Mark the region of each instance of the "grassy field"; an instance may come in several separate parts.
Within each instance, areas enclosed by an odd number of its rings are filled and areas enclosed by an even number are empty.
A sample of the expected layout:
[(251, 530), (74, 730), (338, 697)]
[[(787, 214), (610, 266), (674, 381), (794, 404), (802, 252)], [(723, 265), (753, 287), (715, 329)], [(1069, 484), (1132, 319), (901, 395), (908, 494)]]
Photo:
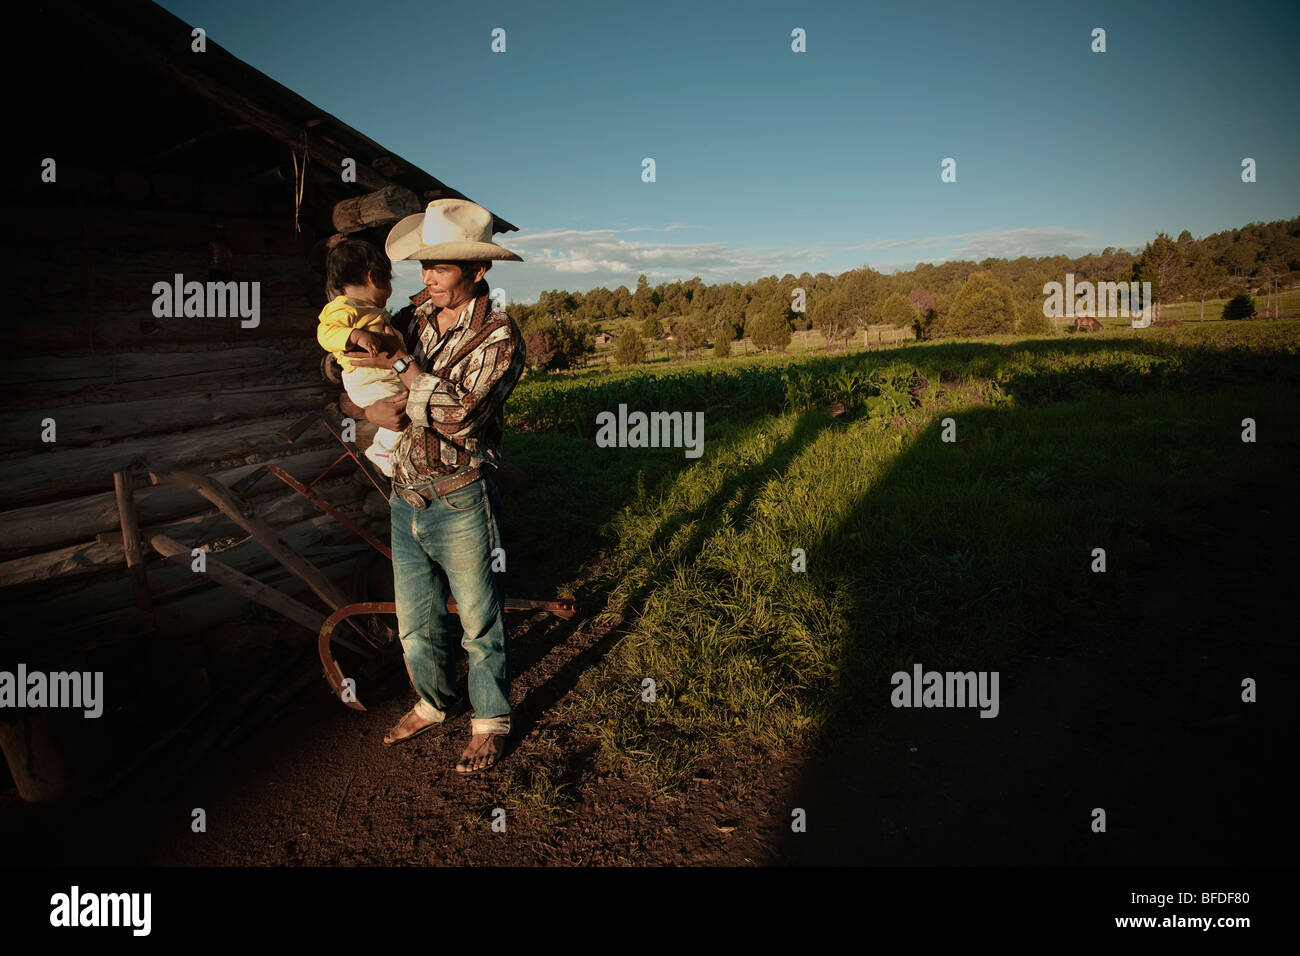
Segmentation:
[[(1167, 304), (1162, 306), (1161, 319), (1177, 319), (1184, 322), (1200, 321), (1201, 303), (1198, 301)], [(1280, 290), (1279, 296), (1281, 313), (1285, 315), (1300, 313), (1300, 289)], [(1205, 322), (1220, 321), (1226, 299), (1206, 300), (1204, 306)], [(1265, 297), (1262, 293), (1254, 296), (1257, 308), (1262, 317), (1265, 306)]]
[[(760, 357), (524, 381), (509, 402), (506, 456), (534, 476), (515, 534), (524, 576), (510, 580), (515, 594), (567, 589), (564, 572), (603, 549), (594, 584), (604, 620), (621, 623), (619, 641), (583, 678), (574, 716), (601, 741), (601, 760), (629, 766), (665, 795), (678, 789), (703, 759), (724, 749), (757, 774), (765, 754), (797, 748), (845, 721), (860, 724), (888, 706), (888, 675), (917, 661), (942, 669), (998, 669), (1087, 613), (1096, 626), (1123, 627), (1125, 602), (1140, 600), (1141, 582), (1167, 554), (1200, 548), (1235, 513), (1291, 491), (1300, 443), (1300, 321), (1250, 321), (1065, 336), (926, 343), (837, 357)], [(623, 402), (643, 410), (706, 410), (704, 457), (690, 462), (678, 449), (596, 449), (593, 415)], [(517, 796), (533, 812), (563, 804), (554, 776), (542, 771)], [(1257, 421), (1258, 442), (1242, 442), (1242, 419)], [(1097, 547), (1106, 549), (1106, 574), (1089, 570)], [(792, 571), (792, 550), (806, 553), (807, 571)], [(645, 678), (655, 681), (655, 702), (641, 700)], [(955, 441), (942, 441), (943, 422), (951, 419)]]

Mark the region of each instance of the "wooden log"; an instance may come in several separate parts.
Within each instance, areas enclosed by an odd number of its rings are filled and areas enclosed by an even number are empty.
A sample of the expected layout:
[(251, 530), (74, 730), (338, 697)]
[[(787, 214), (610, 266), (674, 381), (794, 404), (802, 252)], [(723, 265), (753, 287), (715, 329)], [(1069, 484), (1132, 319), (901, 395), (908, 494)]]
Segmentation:
[[(17, 509), (0, 514), (3, 529), (6, 558), (17, 557), (15, 551), (36, 552), (87, 541), (98, 534), (110, 531), (118, 523), (114, 494), (109, 492)], [(192, 514), (197, 521), (214, 514), (188, 490), (167, 486), (144, 486), (135, 493), (138, 519), (147, 525), (158, 525)], [(333, 441), (327, 447), (313, 447), (304, 440), (302, 446), (285, 446), (277, 455), (267, 457), (298, 479), (307, 482), (315, 480), (343, 451)], [(212, 477), (228, 486), (235, 484), (263, 464), (241, 465), (215, 473)], [(274, 478), (268, 477), (254, 489), (263, 495), (284, 496), (288, 494)], [(351, 470), (345, 461), (334, 474), (345, 475)]]
[(242, 336), (249, 345), (265, 340), (296, 337), (301, 341), (313, 341), (321, 305), (304, 295), (261, 302), (258, 326), (243, 328), (239, 316), (208, 319), (155, 317), (144, 302), (139, 308), (70, 313), (64, 308), (43, 309), (34, 307), (24, 309), (23, 348), (27, 355), (42, 355), (83, 348), (88, 341), (100, 352), (166, 344), (210, 343), (230, 340), (232, 336)]
[(120, 521), (123, 552), (138, 606), (146, 612), (153, 608), (144, 564), (142, 544), (133, 495), (133, 477), (129, 471), (114, 472), (115, 495)]
[(179, 471), (150, 472), (150, 480), (155, 484), (173, 484), (190, 488), (210, 501), (257, 540), (266, 550), (292, 573), (308, 584), (312, 591), (334, 611), (352, 601), (347, 595), (308, 561), (302, 557), (269, 525), (257, 518), (244, 513), (245, 504), (233, 492), (206, 476)]
[[(36, 582), (48, 582), (58, 578), (96, 573), (120, 566), (126, 558), (122, 548), (120, 533), (100, 532), (93, 539), (68, 546), (0, 562), (0, 587), (9, 587)], [(163, 533), (193, 542), (193, 546), (205, 546), (237, 534), (238, 528), (218, 511), (208, 511), (149, 528), (148, 533)], [(318, 514), (320, 510), (314, 503), (296, 494), (281, 492), (280, 497), (261, 506), (259, 510), (263, 518), (274, 527), (284, 527)], [(361, 490), (350, 477), (317, 484), (317, 489), (342, 500), (355, 501)], [(138, 560), (143, 564), (145, 557), (142, 549)]]
[(317, 366), (323, 351), (316, 342), (306, 343), (299, 338), (242, 344), (228, 339), (166, 350), (142, 350), (93, 355), (66, 354), (51, 363), (51, 357), (18, 356), (5, 361), (6, 386), (11, 387), (33, 384), (80, 389), (93, 385), (119, 385), (134, 382), (165, 381), (170, 393), (187, 378), (207, 371), (281, 373), (291, 368), (311, 369)]
[[(96, 621), (108, 616), (125, 617), (127, 613), (138, 614), (126, 574), (115, 573), (89, 583), (72, 580), (25, 585), (9, 594), (35, 593), (39, 599), (22, 600), (11, 596), (8, 601), (5, 633), (0, 634), (0, 641), (30, 633), (39, 633), (42, 640), (56, 636), (93, 631)], [(156, 612), (174, 600), (201, 592), (213, 583), (189, 569), (165, 563), (151, 570), (151, 591)], [(280, 535), (294, 550), (325, 544), (354, 543), (356, 538), (327, 516), (315, 516), (278, 530)], [(281, 565), (257, 540), (247, 540), (219, 552), (224, 564), (247, 575), (268, 581)], [(334, 556), (320, 558), (323, 565)], [(165, 627), (160, 615), (159, 628)], [(356, 559), (343, 555), (349, 562)]]
[[(86, 223), (88, 231), (87, 242), (96, 252), (111, 256), (126, 256), (170, 251), (174, 258), (184, 249), (200, 250), (213, 235), (213, 220), (211, 214), (189, 211), (91, 202), (78, 208), (78, 214)], [(278, 217), (241, 215), (236, 212), (221, 215), (226, 240), (237, 255), (263, 252), (301, 256), (315, 240), (295, 233)], [(65, 253), (68, 237), (66, 226), (60, 229), (58, 217), (36, 217), (24, 231), (26, 237), (44, 240), (39, 247), (44, 252)], [(59, 257), (44, 254), (32, 264), (49, 269), (49, 259)], [(83, 170), (81, 176), (99, 176), (96, 170)], [(64, 177), (64, 166), (60, 164), (60, 182)], [(192, 251), (192, 255), (202, 255), (201, 251)]]
[[(211, 275), (205, 261), (201, 266), (173, 259), (159, 268), (140, 271), (129, 277), (103, 277), (92, 286), (88, 279), (69, 276), (45, 279), (35, 276), (28, 277), (42, 282), (39, 293), (43, 298), (25, 304), (25, 312), (32, 315), (54, 315), (79, 318), (101, 312), (120, 313), (146, 313), (153, 319), (187, 319), (189, 324), (206, 330), (220, 328), (225, 318), (239, 319), (230, 327), (238, 331), (227, 333), (227, 338), (261, 328), (260, 320), (323, 295), (324, 284), (307, 262), (303, 273), (274, 274), (247, 269), (237, 262), (226, 275), (215, 281), (257, 282), (258, 325), (240, 325), (239, 321), (252, 321), (253, 315), (182, 315), (155, 315), (153, 311), (158, 295), (153, 291), (156, 283), (166, 283), (168, 305), (174, 304), (171, 288), (178, 273), (185, 283), (210, 281)], [(82, 297), (95, 296), (94, 307)]]
[(67, 794), (72, 786), (65, 757), (50, 726), (51, 715), (49, 711), (40, 710), (26, 713), (18, 720), (0, 722), (0, 748), (3, 752), (19, 796), (27, 802), (41, 802), (56, 799)]
[(404, 217), (421, 211), (423, 207), (415, 194), (408, 189), (398, 186), (390, 186), (365, 195), (346, 199), (334, 205), (331, 222), (337, 232), (347, 234), (378, 225), (394, 222)]
[[(323, 545), (355, 542), (355, 537), (328, 517), (319, 516), (306, 519), (279, 530), (283, 538), (296, 553)], [(217, 552), (226, 565), (260, 579), (283, 565), (259, 542), (250, 538), (224, 548)], [(192, 573), (181, 573), (153, 588), (156, 600), (171, 599), (203, 587), (207, 584)], [(119, 580), (114, 600), (118, 608), (122, 606), (124, 591)], [(160, 570), (155, 575), (161, 579), (164, 571)], [(305, 594), (311, 593), (310, 586), (306, 586)], [(177, 570), (168, 566), (167, 571), (172, 572)]]
[[(212, 639), (221, 633), (221, 625), (245, 617), (251, 605), (213, 582), (204, 581), (184, 592), (157, 603), (155, 609), (160, 633), (171, 639), (196, 634)], [(88, 649), (135, 639), (142, 613), (129, 605), (109, 610), (98, 609), (55, 630), (42, 632), (40, 640), (44, 646), (58, 640), (79, 649)], [(292, 597), (305, 598), (311, 593), (301, 582), (278, 565), (255, 569), (257, 579)], [(348, 554), (320, 560), (320, 567), (337, 580), (348, 580), (356, 559)], [(300, 635), (305, 643), (313, 640), (315, 635), (304, 632)]]
[[(326, 616), (251, 577), (228, 567), (214, 557), (209, 556), (205, 560), (206, 573), (209, 578), (249, 600), (264, 606), (310, 630), (318, 631), (325, 621)], [(150, 545), (160, 553), (188, 567), (191, 560), (191, 548), (161, 534), (150, 535)]]
[[(56, 412), (60, 408), (83, 404), (92, 405), (117, 405), (188, 392), (207, 393), (226, 389), (242, 392), (273, 392), (290, 387), (289, 383), (297, 383), (296, 388), (316, 384), (313, 380), (328, 381), (321, 373), (324, 362), (323, 354), (305, 363), (284, 364), (273, 368), (243, 369), (227, 373), (211, 372), (171, 379), (95, 385), (79, 389), (72, 382), (50, 383), (64, 387), (52, 389), (30, 386), (18, 386), (8, 393), (6, 402), (17, 411), (36, 409)], [(329, 381), (336, 389), (340, 383)]]
[(112, 443), (108, 446), (61, 449), (55, 443), (28, 457), (7, 459), (0, 473), (0, 508), (6, 509), (110, 488), (114, 471), (131, 470), (142, 462), (147, 468), (192, 466), (215, 470), (241, 464), (253, 455), (271, 455), (283, 447), (283, 441), (275, 434), (301, 416), (299, 412), (288, 415), (243, 422), (239, 424), (198, 428), (182, 434), (168, 434)]
[(269, 384), (248, 390), (212, 392), (179, 392), (167, 396), (130, 402), (84, 404), (0, 413), (1, 450), (25, 448), (36, 454), (41, 450), (41, 422), (48, 417), (56, 420), (58, 445), (64, 448), (87, 446), (99, 442), (137, 438), (164, 433), (175, 433), (186, 429), (262, 418), (274, 413), (297, 411), (301, 413), (326, 403), (334, 397), (334, 386), (318, 385)]

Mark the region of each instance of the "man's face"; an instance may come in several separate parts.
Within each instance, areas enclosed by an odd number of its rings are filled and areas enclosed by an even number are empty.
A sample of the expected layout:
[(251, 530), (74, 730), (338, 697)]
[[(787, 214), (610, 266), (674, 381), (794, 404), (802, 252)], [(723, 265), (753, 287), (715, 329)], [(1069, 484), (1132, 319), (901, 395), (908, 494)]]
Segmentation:
[(433, 304), (440, 308), (446, 308), (451, 304), (466, 301), (471, 297), (475, 278), (474, 272), (463, 272), (460, 263), (421, 260), (423, 284), (428, 288)]

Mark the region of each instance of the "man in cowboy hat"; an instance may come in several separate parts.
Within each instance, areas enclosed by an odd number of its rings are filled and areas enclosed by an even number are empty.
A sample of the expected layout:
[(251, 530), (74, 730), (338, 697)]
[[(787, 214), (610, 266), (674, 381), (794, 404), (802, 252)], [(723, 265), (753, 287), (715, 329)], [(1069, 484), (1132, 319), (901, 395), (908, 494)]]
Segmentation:
[(392, 228), (385, 245), (390, 260), (420, 260), (425, 288), (392, 322), (405, 344), (396, 352), (358, 360), (358, 364), (393, 368), (410, 391), (366, 408), (367, 419), (402, 433), (393, 447), (392, 546), (397, 614), (406, 667), (419, 699), (383, 739), (391, 747), (441, 723), (456, 700), (453, 660), (454, 617), (445, 610), (448, 597), (455, 597), (469, 663), (468, 692), (473, 711), (471, 740), (455, 768), (459, 772), (476, 772), (494, 764), (501, 755), (510, 729), (508, 634), (505, 627), (503, 586), (497, 573), (505, 568), (498, 520), (500, 497), (489, 470), (500, 464), (504, 403), (524, 370), (525, 346), (518, 325), (503, 311), (493, 308), (483, 276), (494, 260), (523, 260), (492, 241), (492, 214), (466, 199), (445, 199), (432, 201), (423, 213), (405, 217)]

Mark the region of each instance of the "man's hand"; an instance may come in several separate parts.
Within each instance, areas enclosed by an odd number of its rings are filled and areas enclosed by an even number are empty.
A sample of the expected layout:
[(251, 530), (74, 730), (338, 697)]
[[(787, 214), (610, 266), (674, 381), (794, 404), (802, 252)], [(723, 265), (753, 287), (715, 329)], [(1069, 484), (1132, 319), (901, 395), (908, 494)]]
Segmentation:
[(354, 367), (391, 368), (401, 349), (397, 349), (392, 352), (379, 352), (373, 355), (349, 352), (344, 354)]
[(366, 407), (364, 411), (367, 419), (374, 424), (395, 431), (402, 431), (409, 422), (404, 412), (409, 394), (405, 392), (388, 398), (379, 400)]
[(390, 328), (385, 328), (385, 331), (376, 334), (380, 341), (379, 352), (396, 353), (402, 351), (404, 347), (404, 340), (398, 333)]

